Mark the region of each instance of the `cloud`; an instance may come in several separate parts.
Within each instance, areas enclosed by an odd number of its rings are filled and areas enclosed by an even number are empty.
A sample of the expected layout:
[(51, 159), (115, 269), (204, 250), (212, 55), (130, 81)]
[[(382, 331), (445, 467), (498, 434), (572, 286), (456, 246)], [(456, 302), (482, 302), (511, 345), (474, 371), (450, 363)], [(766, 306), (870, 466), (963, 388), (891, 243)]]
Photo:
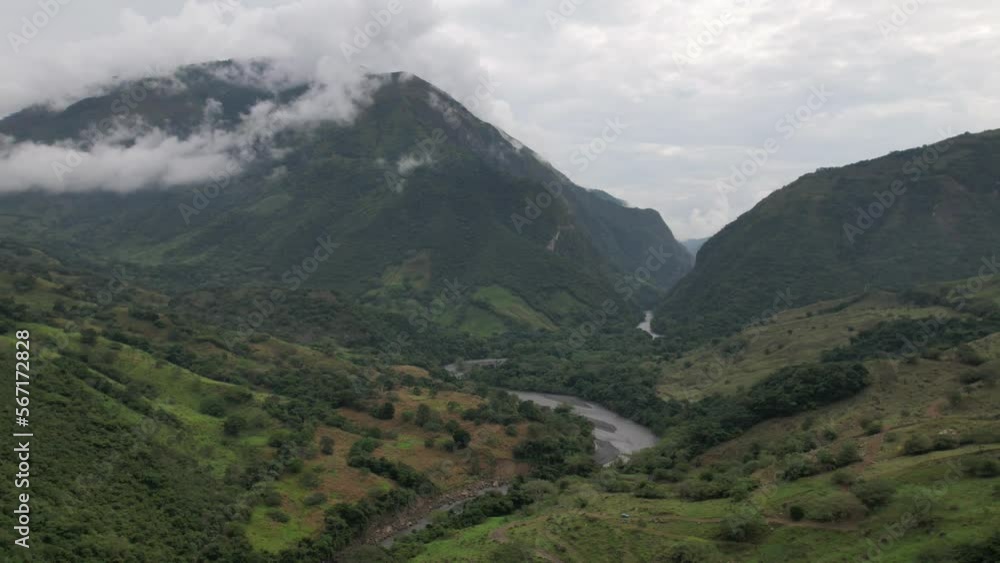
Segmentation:
[(125, 114), (112, 122), (113, 127), (107, 130), (90, 129), (80, 139), (68, 139), (51, 144), (43, 144), (29, 141), (17, 142), (8, 137), (0, 137), (0, 193), (36, 189), (59, 192), (89, 191), (96, 190), (126, 192), (144, 188), (188, 185), (237, 174), (259, 157), (280, 157), (283, 153), (275, 143), (276, 136), (283, 131), (308, 128), (323, 122), (349, 122), (381, 83), (381, 78), (368, 76), (341, 83), (324, 83), (319, 75), (307, 92), (292, 103), (280, 105), (268, 100), (255, 104), (233, 128), (216, 128), (217, 120), (222, 111), (221, 102), (208, 99), (201, 126), (184, 138), (147, 125), (139, 118)]
[[(114, 76), (119, 80), (162, 77), (154, 87), (177, 90), (185, 86), (169, 76), (178, 65), (234, 58), (244, 61), (266, 59), (269, 64), (242, 64), (216, 70), (219, 79), (276, 91), (303, 82), (310, 89), (292, 103), (281, 105), (268, 101), (256, 104), (233, 130), (214, 129), (212, 117), (220, 108), (208, 106), (202, 128), (183, 138), (137, 123), (134, 116), (120, 116), (115, 122), (80, 139), (67, 139), (50, 145), (4, 139), (0, 145), (0, 192), (39, 188), (52, 191), (110, 190), (122, 192), (153, 186), (185, 185), (240, 171), (249, 162), (272, 149), (275, 135), (283, 130), (309, 127), (324, 121), (351, 121), (381, 84), (370, 73), (393, 69), (433, 25), (436, 12), (430, 1), (392, 2), (380, 8), (358, 0), (331, 2), (303, 0), (269, 8), (245, 8), (231, 2), (221, 11), (217, 4), (187, 1), (177, 15), (151, 21), (127, 9), (121, 14), (121, 33), (75, 42), (62, 50), (6, 60), (6, 74), (23, 77), (0, 85), (0, 107), (7, 113), (38, 102), (58, 107), (103, 90)], [(138, 83), (144, 97), (147, 82)]]
[[(939, 130), (974, 131), (998, 126), (1000, 75), (987, 72), (1000, 54), (1000, 5), (992, 0), (965, 0), (955, 3), (903, 0), (808, 0), (792, 3), (769, 0), (703, 0), (698, 2), (522, 0), (410, 0), (383, 25), (389, 0), (244, 0), (245, 8), (218, 11), (219, 1), (134, 0), (118, 18), (117, 31), (61, 42), (56, 37), (85, 35), (77, 24), (99, 4), (75, 2), (38, 39), (15, 56), (0, 57), (0, 73), (11, 78), (0, 83), (0, 115), (39, 101), (39, 92), (61, 104), (100, 90), (112, 77), (135, 78), (180, 65), (228, 58), (277, 60), (273, 74), (238, 78), (278, 85), (281, 80), (308, 81), (334, 87), (286, 116), (289, 123), (303, 123), (319, 115), (350, 115), (350, 99), (364, 99), (364, 91), (352, 86), (364, 72), (412, 71), (463, 101), (476, 100), (472, 111), (507, 131), (583, 186), (602, 189), (636, 206), (656, 208), (681, 238), (710, 235), (775, 190), (818, 167), (840, 165), (939, 140)], [(719, 194), (716, 183), (774, 132), (775, 121), (802, 104), (810, 88), (823, 85), (835, 94), (821, 116), (802, 128), (760, 172), (734, 192)], [(617, 118), (630, 125), (623, 137), (582, 172), (572, 165), (572, 150), (599, 135), (607, 119)], [(486, 98), (472, 97), (486, 76), (494, 87)], [(358, 47), (359, 52), (345, 59), (343, 45)], [(260, 118), (279, 108), (261, 108)], [(17, 17), (3, 31), (17, 29)], [(163, 142), (171, 151), (183, 144)], [(677, 54), (690, 60), (679, 65)]]
[(70, 142), (48, 145), (26, 142), (13, 144), (9, 138), (0, 140), (0, 192), (37, 188), (56, 192), (69, 191), (105, 190), (122, 192), (152, 185), (181, 185), (200, 181), (228, 168), (239, 168), (239, 164), (227, 152), (234, 142), (230, 135), (193, 135), (183, 140), (166, 134), (157, 128), (132, 139), (128, 146), (103, 140), (86, 148)]

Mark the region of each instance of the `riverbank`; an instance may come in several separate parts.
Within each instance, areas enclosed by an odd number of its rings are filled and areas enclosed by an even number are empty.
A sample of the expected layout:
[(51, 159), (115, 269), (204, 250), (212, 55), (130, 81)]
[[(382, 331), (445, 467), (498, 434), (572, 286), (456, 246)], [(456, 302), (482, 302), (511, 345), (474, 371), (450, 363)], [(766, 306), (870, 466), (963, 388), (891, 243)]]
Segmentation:
[(570, 406), (574, 413), (591, 421), (594, 426), (595, 451), (593, 460), (600, 465), (606, 466), (620, 459), (626, 459), (632, 454), (641, 450), (655, 446), (658, 441), (657, 436), (649, 429), (596, 404), (573, 396), (544, 393), (509, 391), (524, 401), (530, 401), (542, 406), (554, 408), (562, 404)]

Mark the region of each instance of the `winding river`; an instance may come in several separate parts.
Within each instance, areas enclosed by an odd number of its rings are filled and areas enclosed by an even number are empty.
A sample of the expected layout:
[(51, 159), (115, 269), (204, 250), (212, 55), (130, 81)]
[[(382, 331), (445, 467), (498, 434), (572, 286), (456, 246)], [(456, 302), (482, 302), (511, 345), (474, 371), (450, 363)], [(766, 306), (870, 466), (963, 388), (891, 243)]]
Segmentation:
[(523, 401), (530, 401), (539, 405), (553, 408), (563, 404), (570, 406), (574, 413), (591, 421), (594, 425), (595, 452), (594, 457), (596, 462), (602, 466), (607, 465), (621, 458), (627, 458), (632, 454), (640, 450), (654, 446), (657, 442), (657, 436), (649, 429), (596, 404), (572, 396), (543, 393), (511, 391)]
[[(563, 404), (570, 406), (575, 413), (591, 421), (594, 426), (595, 451), (594, 456), (595, 462), (603, 466), (608, 465), (619, 459), (626, 459), (635, 452), (655, 445), (658, 439), (651, 430), (596, 404), (572, 396), (544, 393), (509, 391), (519, 397), (522, 401), (530, 401), (541, 406), (553, 408)], [(456, 494), (457, 499), (445, 501), (430, 509), (419, 510), (419, 514), (385, 530), (372, 539), (384, 547), (391, 547), (395, 540), (408, 534), (426, 527), (431, 521), (433, 511), (459, 509), (469, 500), (491, 491), (506, 492), (506, 485), (496, 484)]]

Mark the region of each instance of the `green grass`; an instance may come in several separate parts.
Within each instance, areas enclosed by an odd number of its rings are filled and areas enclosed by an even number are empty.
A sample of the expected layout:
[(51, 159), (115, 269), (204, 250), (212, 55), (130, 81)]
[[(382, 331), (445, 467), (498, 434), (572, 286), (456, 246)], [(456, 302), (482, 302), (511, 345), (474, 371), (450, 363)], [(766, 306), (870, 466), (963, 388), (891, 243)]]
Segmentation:
[(458, 328), (462, 331), (472, 335), (485, 338), (497, 335), (506, 332), (507, 328), (503, 320), (492, 313), (475, 306), (470, 306), (464, 309), (462, 321)]
[(504, 287), (496, 286), (489, 286), (478, 289), (472, 299), (500, 316), (533, 329), (555, 331), (557, 328), (546, 316), (530, 307), (525, 301)]
[(247, 538), (252, 547), (256, 550), (274, 553), (282, 550), (309, 536), (313, 533), (312, 527), (307, 525), (300, 519), (292, 518), (289, 522), (281, 523), (273, 521), (268, 515), (272, 508), (262, 506), (258, 506), (253, 511), (246, 529)]
[(440, 563), (448, 561), (460, 561), (473, 562), (488, 561), (487, 555), (497, 544), (488, 538), (492, 532), (506, 523), (508, 519), (502, 518), (490, 518), (483, 524), (461, 531), (447, 541), (440, 541), (430, 544), (424, 552), (411, 560), (415, 563)]

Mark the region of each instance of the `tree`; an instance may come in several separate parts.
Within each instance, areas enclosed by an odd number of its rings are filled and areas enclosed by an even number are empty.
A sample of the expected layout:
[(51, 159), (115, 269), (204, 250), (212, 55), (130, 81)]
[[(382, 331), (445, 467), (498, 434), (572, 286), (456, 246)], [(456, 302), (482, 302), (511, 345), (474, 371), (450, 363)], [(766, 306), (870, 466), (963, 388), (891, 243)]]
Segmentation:
[(803, 520), (805, 516), (805, 511), (802, 507), (797, 505), (790, 506), (789, 513), (790, 517), (792, 520), (797, 522)]
[(383, 420), (392, 420), (395, 415), (395, 408), (393, 403), (387, 401), (374, 411), (374, 417)]
[(419, 427), (424, 427), (431, 417), (432, 412), (430, 408), (425, 404), (418, 405), (415, 417), (415, 422)]
[(839, 467), (843, 467), (862, 460), (858, 444), (854, 442), (847, 442), (841, 446), (836, 456), (836, 462)]
[[(324, 517), (324, 527), (325, 535), (329, 537), (331, 545), (337, 550), (343, 549), (353, 540), (353, 531), (351, 527), (340, 513), (346, 512), (343, 508), (339, 511), (335, 508), (331, 508), (326, 511)], [(366, 523), (368, 519), (363, 517), (358, 519)]]
[(462, 428), (457, 428), (452, 434), (453, 439), (458, 449), (463, 449), (467, 447), (471, 441), (471, 437), (470, 433), (466, 430)]
[(98, 333), (94, 329), (90, 328), (86, 328), (81, 331), (81, 343), (88, 346), (92, 346), (97, 343), (97, 339)]
[(233, 437), (237, 436), (247, 427), (247, 423), (246, 419), (239, 415), (235, 414), (227, 417), (223, 424), (223, 428), (225, 435)]
[(334, 452), (334, 447), (335, 443), (333, 438), (329, 436), (322, 436), (320, 442), (321, 452), (325, 455), (332, 455)]
[(203, 414), (219, 418), (225, 416), (226, 406), (224, 400), (217, 396), (209, 396), (202, 400), (200, 406), (200, 412)]
[(888, 504), (895, 493), (895, 488), (892, 483), (882, 480), (869, 481), (859, 482), (852, 487), (851, 492), (870, 510), (875, 510)]

